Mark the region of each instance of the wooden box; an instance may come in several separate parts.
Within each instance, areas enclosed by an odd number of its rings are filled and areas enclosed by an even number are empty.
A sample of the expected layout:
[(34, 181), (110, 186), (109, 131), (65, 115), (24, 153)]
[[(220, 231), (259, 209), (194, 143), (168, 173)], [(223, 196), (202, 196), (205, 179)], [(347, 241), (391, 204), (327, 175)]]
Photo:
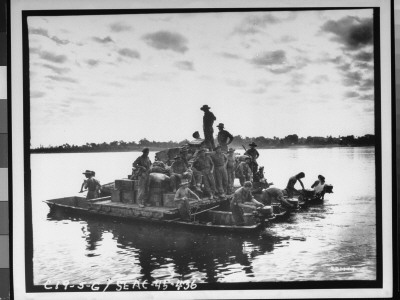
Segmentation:
[(119, 179), (115, 180), (115, 188), (122, 191), (130, 191), (137, 190), (138, 188), (138, 182), (137, 180), (123, 179)]
[(112, 190), (111, 191), (111, 201), (114, 202), (121, 202), (121, 191), (114, 189)]
[(174, 199), (175, 197), (175, 193), (167, 193), (163, 194), (163, 205), (164, 207), (168, 207), (175, 208), (176, 206)]

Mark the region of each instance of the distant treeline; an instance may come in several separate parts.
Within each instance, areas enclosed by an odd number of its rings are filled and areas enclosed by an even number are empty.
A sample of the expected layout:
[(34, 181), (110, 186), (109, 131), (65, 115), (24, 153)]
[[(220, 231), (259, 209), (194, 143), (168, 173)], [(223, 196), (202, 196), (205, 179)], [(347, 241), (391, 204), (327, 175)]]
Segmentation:
[[(334, 137), (330, 136), (324, 137), (315, 137), (299, 138), (295, 133), (282, 138), (275, 137), (271, 138), (262, 137), (262, 136), (254, 138), (249, 137), (235, 136), (233, 141), (230, 147), (237, 148), (242, 148), (242, 144), (247, 148), (249, 143), (254, 142), (258, 145), (258, 148), (281, 148), (295, 146), (320, 146), (371, 146), (375, 145), (375, 136), (369, 134), (359, 137), (354, 137), (354, 135)], [(104, 152), (127, 151), (136, 151), (147, 147), (151, 150), (158, 150), (183, 146), (189, 142), (187, 139), (180, 142), (175, 142), (171, 141), (167, 142), (162, 142), (150, 141), (146, 139), (142, 139), (138, 142), (115, 141), (108, 143), (104, 142), (100, 144), (94, 143), (87, 143), (81, 146), (75, 145), (71, 145), (67, 143), (59, 146), (41, 146), (37, 148), (31, 149), (31, 153), (62, 153), (85, 152)]]

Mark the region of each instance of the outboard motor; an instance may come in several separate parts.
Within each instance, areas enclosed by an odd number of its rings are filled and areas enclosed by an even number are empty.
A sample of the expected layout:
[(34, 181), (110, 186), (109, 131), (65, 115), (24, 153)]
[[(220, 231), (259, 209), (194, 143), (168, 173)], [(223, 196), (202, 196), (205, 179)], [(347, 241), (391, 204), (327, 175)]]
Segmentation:
[(264, 220), (273, 218), (274, 217), (273, 210), (272, 206), (263, 206), (265, 207), (260, 207), (256, 209), (257, 210), (253, 212), (253, 214), (255, 217), (260, 219), (260, 221), (264, 221)]
[(324, 187), (324, 192), (327, 193), (333, 193), (333, 185), (327, 184), (325, 184)]

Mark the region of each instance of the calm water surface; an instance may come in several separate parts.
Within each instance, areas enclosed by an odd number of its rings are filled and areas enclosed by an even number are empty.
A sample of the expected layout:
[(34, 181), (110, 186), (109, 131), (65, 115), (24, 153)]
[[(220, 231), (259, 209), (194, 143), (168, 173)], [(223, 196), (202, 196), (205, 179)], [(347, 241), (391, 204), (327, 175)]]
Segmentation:
[(373, 147), (359, 148), (316, 148), (260, 150), (259, 164), (265, 166), (266, 178), (278, 187), (284, 188), (289, 177), (302, 171), (307, 175), (303, 181), (307, 189), (317, 178), (318, 174), (325, 175), (327, 183), (334, 185), (334, 193), (326, 195), (325, 203), (297, 213), (284, 223), (274, 224), (258, 237), (245, 237), (205, 234), (147, 225), (127, 224), (90, 218), (74, 219), (64, 215), (49, 215), (49, 209), (43, 200), (77, 195), (83, 180), (82, 172), (87, 169), (94, 170), (101, 183), (107, 183), (130, 175), (132, 162), (140, 153), (35, 154), (31, 155), (34, 259), (34, 283), (42, 286), (47, 280), (58, 281), (106, 283), (107, 279), (118, 280), (195, 279), (200, 282), (308, 281), (319, 280), (376, 280), (375, 153)]

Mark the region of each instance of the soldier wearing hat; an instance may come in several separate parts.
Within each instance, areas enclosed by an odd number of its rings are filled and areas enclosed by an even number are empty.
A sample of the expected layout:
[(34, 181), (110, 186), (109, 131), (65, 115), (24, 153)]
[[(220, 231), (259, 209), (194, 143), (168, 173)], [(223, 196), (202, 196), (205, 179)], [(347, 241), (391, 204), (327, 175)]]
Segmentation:
[(230, 194), (233, 192), (234, 183), (235, 175), (236, 164), (235, 149), (231, 148), (229, 148), (227, 156), (227, 164), (226, 166), (228, 178), (228, 184), (227, 193)]
[(221, 146), (222, 152), (226, 153), (228, 150), (228, 145), (231, 144), (234, 138), (233, 137), (228, 131), (224, 129), (224, 125), (223, 123), (219, 123), (217, 126), (217, 127), (219, 130), (217, 137), (218, 143)]
[(251, 167), (254, 176), (258, 169), (258, 165), (257, 160), (259, 156), (259, 152), (254, 148), (258, 145), (253, 142), (249, 144), (250, 149), (246, 150), (245, 155), (247, 155), (251, 157), (250, 169)]
[(189, 221), (190, 221), (190, 204), (188, 199), (191, 198), (198, 199), (196, 200), (200, 201), (200, 198), (192, 191), (188, 188), (189, 182), (189, 181), (185, 179), (181, 181), (179, 189), (177, 190), (175, 195), (174, 200), (177, 206), (182, 220)]
[(204, 192), (205, 192), (210, 195), (211, 200), (212, 199), (214, 198), (215, 190), (216, 190), (215, 185), (215, 181), (213, 173), (214, 173), (214, 164), (212, 160), (209, 156), (206, 156), (206, 154), (207, 148), (202, 148), (199, 152), (199, 154), (193, 164), (193, 168), (201, 173), (204, 186)]
[(137, 171), (136, 175), (139, 181), (138, 184), (138, 194), (137, 194), (139, 206), (144, 208), (144, 204), (149, 205), (147, 202), (148, 194), (148, 181), (150, 168), (152, 164), (148, 156), (149, 154), (149, 148), (144, 148), (142, 151), (143, 154), (136, 159), (133, 164), (133, 168)]
[(203, 105), (200, 109), (204, 111), (203, 122), (203, 126), (205, 142), (206, 148), (207, 146), (209, 150), (213, 150), (215, 147), (213, 133), (214, 132), (213, 127), (214, 122), (216, 118), (212, 112), (210, 112), (210, 107), (207, 105)]
[(84, 188), (88, 190), (87, 197), (87, 199), (91, 199), (98, 198), (101, 190), (101, 186), (99, 181), (94, 177), (95, 173), (95, 172), (90, 170), (87, 170), (81, 174), (84, 174), (87, 179), (85, 179), (81, 186), (80, 194), (81, 193), (82, 193)]

